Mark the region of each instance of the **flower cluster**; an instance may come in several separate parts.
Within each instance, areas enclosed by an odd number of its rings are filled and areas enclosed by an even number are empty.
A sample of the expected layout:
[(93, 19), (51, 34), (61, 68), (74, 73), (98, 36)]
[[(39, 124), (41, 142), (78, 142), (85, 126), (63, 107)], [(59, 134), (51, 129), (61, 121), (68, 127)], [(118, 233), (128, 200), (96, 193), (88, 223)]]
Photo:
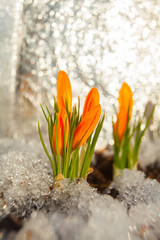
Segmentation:
[[(87, 95), (83, 109), (82, 115), (80, 115), (80, 100), (78, 96), (78, 106), (72, 106), (72, 91), (70, 81), (65, 71), (59, 71), (57, 79), (57, 100), (54, 96), (54, 109), (53, 113), (49, 111), (48, 107), (46, 105), (46, 112), (41, 105), (42, 110), (47, 122), (49, 139), (51, 154), (49, 154), (43, 139), (39, 124), (38, 127), (40, 138), (45, 152), (51, 163), (54, 178), (60, 175), (70, 179), (77, 178), (85, 178), (89, 172), (90, 165), (97, 140), (103, 124), (104, 116), (100, 119), (101, 113), (101, 107), (99, 101), (99, 92), (94, 86)], [(153, 115), (156, 106), (154, 106), (146, 122), (145, 126), (142, 131), (142, 123), (146, 110), (143, 117), (139, 119), (132, 124), (131, 122), (133, 103), (133, 94), (131, 89), (127, 83), (124, 82), (119, 92), (119, 96), (118, 100), (119, 104), (119, 109), (116, 122), (113, 122), (114, 152), (114, 175), (115, 175), (125, 168), (134, 169), (137, 165), (138, 159), (138, 155), (142, 139)]]
[(99, 103), (99, 93), (96, 88), (92, 88), (88, 94), (86, 98), (84, 106), (82, 115), (80, 115), (80, 101), (78, 97), (78, 109), (75, 104), (72, 108), (72, 91), (70, 81), (67, 74), (63, 71), (59, 71), (57, 79), (57, 101), (54, 96), (54, 113), (52, 114), (46, 106), (46, 112), (42, 106), (41, 107), (44, 115), (46, 119), (48, 125), (49, 143), (50, 143), (51, 155), (49, 153), (44, 142), (40, 128), (39, 123), (38, 124), (38, 128), (41, 141), (44, 149), (51, 163), (54, 179), (57, 175), (62, 174), (66, 178), (80, 178), (85, 177), (88, 173), (94, 150), (96, 143), (104, 121), (104, 115), (99, 121), (101, 114), (101, 107)]
[(145, 115), (146, 109), (143, 116), (143, 117), (138, 119), (138, 122), (133, 122), (135, 123), (131, 124), (131, 120), (133, 104), (133, 94), (131, 89), (127, 83), (123, 83), (123, 84), (119, 92), (119, 96), (118, 100), (119, 104), (119, 111), (117, 115), (117, 121), (114, 123), (113, 121), (113, 126), (114, 148), (114, 165), (115, 175), (117, 175), (117, 170), (122, 170), (126, 168), (132, 169), (136, 167), (138, 160), (138, 155), (142, 139), (153, 115), (155, 108), (155, 104), (146, 122), (144, 129), (142, 131), (142, 122)]

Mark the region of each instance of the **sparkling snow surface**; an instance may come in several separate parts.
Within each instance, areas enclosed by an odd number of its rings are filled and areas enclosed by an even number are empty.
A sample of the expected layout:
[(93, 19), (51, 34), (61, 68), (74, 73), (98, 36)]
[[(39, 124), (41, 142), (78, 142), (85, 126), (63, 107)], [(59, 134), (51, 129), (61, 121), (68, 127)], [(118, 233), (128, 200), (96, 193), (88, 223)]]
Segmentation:
[(117, 189), (119, 193), (118, 199), (128, 208), (129, 208), (140, 203), (144, 203), (149, 204), (153, 202), (156, 202), (160, 200), (160, 184), (154, 179), (145, 178), (145, 174), (144, 173), (140, 171), (132, 170), (133, 171), (126, 169), (123, 171), (123, 175), (118, 177), (111, 183), (111, 187), (112, 187)]
[[(104, 194), (98, 194), (96, 189), (91, 188), (85, 180), (69, 182), (68, 179), (55, 183), (53, 189), (53, 181), (49, 163), (47, 157), (43, 156), (41, 145), (36, 140), (28, 142), (21, 140), (10, 140), (4, 139), (0, 141), (0, 221), (10, 213), (17, 217), (23, 219), (23, 227), (17, 232), (10, 232), (6, 239), (21, 240), (64, 240), (98, 240), (102, 239), (113, 240), (137, 240), (142, 239), (149, 240), (153, 239), (158, 240), (160, 233), (159, 227), (160, 223), (160, 184), (155, 180), (146, 179), (143, 172), (137, 171), (124, 170), (121, 177), (117, 177), (110, 187), (114, 187), (118, 190), (119, 194), (115, 200), (111, 196)], [(3, 230), (1, 233), (3, 238)]]

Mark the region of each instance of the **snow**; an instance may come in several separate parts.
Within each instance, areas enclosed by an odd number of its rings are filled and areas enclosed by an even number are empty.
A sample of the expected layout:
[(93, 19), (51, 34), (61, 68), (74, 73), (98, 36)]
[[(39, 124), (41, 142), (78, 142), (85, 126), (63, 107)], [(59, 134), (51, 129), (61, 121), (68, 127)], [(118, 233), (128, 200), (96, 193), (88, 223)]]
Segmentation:
[(160, 184), (155, 180), (147, 179), (143, 172), (134, 170), (124, 170), (121, 176), (117, 177), (111, 184), (110, 189), (115, 188), (119, 193), (116, 199), (106, 194), (100, 194), (83, 179), (70, 182), (68, 178), (53, 184), (52, 174), (48, 160), (42, 153), (42, 147), (37, 141), (32, 139), (28, 142), (24, 140), (12, 140), (2, 139), (0, 143), (0, 221), (10, 213), (17, 217), (23, 219), (23, 227), (17, 232), (10, 232), (6, 239), (19, 240), (23, 239), (38, 240), (94, 240), (98, 240), (102, 239), (113, 240), (117, 239), (122, 240), (138, 240), (142, 239), (147, 240), (152, 239), (158, 240), (160, 219)]
[(131, 223), (131, 228), (134, 233), (134, 235), (140, 236), (142, 238), (140, 239), (148, 240), (152, 240), (150, 239), (157, 240), (158, 240), (160, 235), (160, 227), (159, 229), (160, 223), (160, 201), (155, 202), (157, 203), (151, 203), (148, 205), (144, 204), (140, 204), (134, 207), (130, 210), (130, 217), (132, 224)]
[[(30, 214), (31, 209), (40, 209), (43, 205), (45, 200), (45, 196), (50, 192), (49, 186), (52, 185), (52, 176), (49, 169), (48, 170), (48, 165), (46, 161), (38, 159), (35, 155), (28, 153), (23, 153), (19, 151), (9, 151), (8, 153), (0, 155), (0, 193), (3, 193), (3, 197), (5, 200), (7, 207), (18, 217), (23, 217), (26, 215)], [(28, 213), (28, 209), (30, 209)]]
[(119, 193), (118, 198), (128, 209), (137, 204), (142, 203), (150, 204), (150, 203), (159, 201), (160, 197), (160, 185), (156, 180), (145, 178), (145, 174), (143, 172), (134, 170), (124, 169), (122, 175), (116, 178), (111, 184), (110, 188), (115, 188)]

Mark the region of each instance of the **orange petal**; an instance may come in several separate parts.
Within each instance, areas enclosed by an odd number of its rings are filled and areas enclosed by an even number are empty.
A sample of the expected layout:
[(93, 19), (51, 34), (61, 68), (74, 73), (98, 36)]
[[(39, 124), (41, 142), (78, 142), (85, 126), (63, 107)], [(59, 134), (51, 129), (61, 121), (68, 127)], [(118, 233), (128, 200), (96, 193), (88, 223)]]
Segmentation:
[(118, 97), (119, 105), (119, 113), (121, 110), (126, 112), (127, 114), (128, 112), (128, 108), (129, 110), (129, 118), (131, 118), (133, 105), (133, 94), (131, 89), (128, 84), (124, 82), (122, 85), (122, 86), (119, 92), (119, 99)]
[(133, 94), (131, 89), (128, 84), (124, 82), (119, 92), (119, 99), (118, 97), (119, 105), (119, 111), (117, 115), (117, 120), (115, 124), (114, 125), (114, 135), (116, 135), (117, 129), (117, 125), (118, 127), (118, 133), (120, 142), (124, 134), (126, 129), (127, 121), (128, 109), (129, 111), (129, 119), (131, 118), (133, 105)]
[(80, 147), (89, 137), (94, 130), (99, 120), (101, 113), (101, 107), (99, 103), (98, 105), (88, 112), (84, 117), (78, 125), (75, 130), (73, 140), (72, 146), (72, 150), (73, 150)]
[(117, 120), (115, 124), (114, 125), (114, 134), (116, 137), (117, 126), (118, 128), (118, 133), (119, 141), (121, 141), (126, 129), (127, 121), (127, 117), (126, 112), (125, 114), (122, 110), (117, 116)]
[(88, 112), (93, 108), (99, 104), (99, 93), (97, 89), (97, 87), (96, 89), (95, 87), (91, 89), (86, 98), (83, 110), (82, 118), (84, 117), (87, 112)]
[(57, 79), (57, 101), (59, 109), (62, 109), (60, 108), (65, 107), (65, 99), (68, 105), (68, 109), (71, 114), (72, 102), (72, 91), (70, 81), (66, 72), (62, 71), (59, 71)]
[[(69, 129), (69, 121), (67, 113), (65, 108), (63, 106), (58, 114), (57, 131), (57, 136), (58, 144), (59, 154), (62, 155), (63, 155), (64, 141), (64, 131), (66, 118), (67, 118), (67, 122), (66, 135), (66, 144), (67, 144)], [(56, 149), (55, 132), (55, 126), (54, 124), (53, 135), (53, 148), (55, 155), (56, 153)]]

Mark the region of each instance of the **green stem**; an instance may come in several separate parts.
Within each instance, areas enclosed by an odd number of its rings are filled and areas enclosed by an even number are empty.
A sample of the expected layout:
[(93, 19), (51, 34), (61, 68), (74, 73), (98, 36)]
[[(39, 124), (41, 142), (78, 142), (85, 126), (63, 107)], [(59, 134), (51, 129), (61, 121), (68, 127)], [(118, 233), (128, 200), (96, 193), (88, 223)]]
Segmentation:
[(47, 156), (50, 161), (52, 169), (53, 175), (53, 179), (55, 176), (55, 172), (54, 165), (52, 159), (49, 154), (45, 145), (44, 142), (40, 128), (39, 123), (38, 121), (38, 130), (41, 142), (44, 150)]
[(58, 119), (58, 115), (56, 113), (55, 127), (55, 135), (56, 149), (57, 163), (57, 176), (59, 174), (61, 170), (60, 169), (60, 159), (58, 145), (57, 130)]

